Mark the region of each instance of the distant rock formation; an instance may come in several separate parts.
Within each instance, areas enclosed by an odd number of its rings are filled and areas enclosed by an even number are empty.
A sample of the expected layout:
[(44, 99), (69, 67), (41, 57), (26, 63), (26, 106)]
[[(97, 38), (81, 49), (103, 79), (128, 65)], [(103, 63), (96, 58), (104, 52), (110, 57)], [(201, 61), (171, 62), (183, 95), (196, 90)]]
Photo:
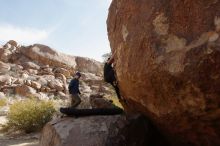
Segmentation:
[[(99, 62), (92, 59), (72, 56), (60, 53), (47, 46), (39, 44), (28, 46), (22, 46), (18, 45), (16, 41), (11, 40), (1, 47), (0, 48), (0, 91), (8, 97), (16, 95), (23, 97), (36, 97), (40, 99), (54, 99), (52, 98), (68, 99), (68, 84), (76, 71), (82, 72), (82, 79), (80, 85), (81, 90), (82, 88), (82, 100), (88, 102), (89, 102), (90, 94), (99, 93), (101, 87), (106, 87), (101, 91), (109, 96), (114, 92), (106, 85), (102, 79), (102, 63)], [(82, 102), (82, 106), (87, 104)]]
[(216, 0), (117, 0), (113, 0), (110, 8), (107, 22), (108, 26), (108, 34), (112, 51), (115, 55), (116, 70), (121, 94), (128, 102), (130, 107), (139, 111), (150, 117), (159, 128), (165, 132), (172, 142), (176, 145), (192, 145), (201, 146), (220, 145), (220, 107), (220, 48), (220, 10), (220, 1)]
[(44, 45), (38, 44), (34, 44), (36, 45), (26, 47), (22, 47), (21, 50), (22, 54), (26, 55), (25, 56), (42, 64), (47, 64), (45, 65), (60, 67), (65, 68), (65, 67), (76, 70), (84, 72), (88, 72), (100, 75), (102, 74), (102, 67), (101, 63), (96, 61), (92, 59), (80, 57), (72, 56), (57, 52), (49, 47)]

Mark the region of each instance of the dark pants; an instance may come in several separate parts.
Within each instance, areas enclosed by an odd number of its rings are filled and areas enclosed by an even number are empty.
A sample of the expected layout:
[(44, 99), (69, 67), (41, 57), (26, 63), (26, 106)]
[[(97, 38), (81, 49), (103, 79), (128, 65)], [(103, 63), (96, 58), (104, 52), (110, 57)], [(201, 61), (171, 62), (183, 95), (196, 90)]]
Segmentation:
[(112, 81), (110, 84), (112, 85), (115, 90), (116, 94), (119, 100), (120, 98), (121, 100), (120, 91), (118, 87), (116, 83), (115, 85)]
[(81, 100), (78, 94), (72, 94), (71, 97), (71, 107), (77, 107), (81, 102)]

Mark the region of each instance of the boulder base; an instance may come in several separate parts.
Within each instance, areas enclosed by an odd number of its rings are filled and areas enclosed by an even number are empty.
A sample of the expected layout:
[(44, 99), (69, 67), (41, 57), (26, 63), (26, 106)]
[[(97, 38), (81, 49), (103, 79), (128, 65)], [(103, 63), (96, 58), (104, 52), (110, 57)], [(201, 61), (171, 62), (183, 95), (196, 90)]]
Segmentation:
[[(146, 119), (140, 116), (136, 116), (131, 118), (128, 118), (122, 115), (117, 115), (115, 116), (95, 116), (75, 118), (66, 117), (64, 118), (52, 121), (44, 127), (40, 142), (40, 146), (124, 146), (122, 145), (131, 146), (146, 146), (152, 144), (155, 146), (160, 146), (159, 142), (162, 142), (160, 136), (156, 135), (158, 140), (152, 142), (152, 135), (156, 133), (155, 131)], [(164, 146), (167, 145), (163, 141)]]

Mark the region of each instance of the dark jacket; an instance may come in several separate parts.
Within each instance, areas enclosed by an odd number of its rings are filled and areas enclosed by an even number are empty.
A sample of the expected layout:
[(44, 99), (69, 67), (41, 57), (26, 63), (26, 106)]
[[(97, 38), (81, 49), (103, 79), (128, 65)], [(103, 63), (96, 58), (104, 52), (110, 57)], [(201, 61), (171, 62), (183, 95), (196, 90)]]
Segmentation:
[(114, 70), (111, 64), (105, 63), (104, 68), (104, 80), (109, 83), (114, 83), (112, 82), (116, 81)]
[(68, 90), (69, 88), (69, 93), (72, 94), (80, 94), (79, 87), (79, 80), (77, 79), (72, 79), (69, 85)]

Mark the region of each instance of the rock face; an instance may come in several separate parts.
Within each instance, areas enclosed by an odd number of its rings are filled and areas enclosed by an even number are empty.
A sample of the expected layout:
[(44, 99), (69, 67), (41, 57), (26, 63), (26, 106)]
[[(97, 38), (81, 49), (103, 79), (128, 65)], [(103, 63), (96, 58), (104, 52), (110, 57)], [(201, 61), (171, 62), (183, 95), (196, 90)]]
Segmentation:
[[(128, 118), (122, 115), (118, 115), (114, 116), (95, 116), (76, 118), (65, 118), (57, 120), (52, 121), (45, 126), (42, 133), (40, 142), (40, 146), (145, 146), (149, 145), (160, 146), (159, 143), (162, 137), (158, 137), (156, 143), (152, 143), (151, 139), (151, 135), (149, 135), (153, 130), (150, 126), (148, 122), (146, 122), (143, 118), (138, 116), (136, 117)], [(167, 145), (163, 141), (163, 146)], [(144, 129), (148, 127), (148, 130)]]
[(80, 57), (76, 57), (77, 69), (83, 72), (87, 72), (94, 73), (97, 75), (102, 75), (103, 66), (98, 63), (97, 61), (87, 58)]
[(112, 51), (115, 55), (115, 59), (116, 71), (122, 96), (128, 100), (130, 104), (129, 106), (137, 109), (152, 119), (156, 125), (162, 129), (175, 144), (192, 145), (220, 145), (220, 109), (220, 48), (220, 40), (219, 36), (220, 32), (220, 1), (212, 0), (208, 1), (200, 0), (164, 0), (113, 0), (109, 10), (109, 14), (107, 22), (108, 26), (108, 34)]

